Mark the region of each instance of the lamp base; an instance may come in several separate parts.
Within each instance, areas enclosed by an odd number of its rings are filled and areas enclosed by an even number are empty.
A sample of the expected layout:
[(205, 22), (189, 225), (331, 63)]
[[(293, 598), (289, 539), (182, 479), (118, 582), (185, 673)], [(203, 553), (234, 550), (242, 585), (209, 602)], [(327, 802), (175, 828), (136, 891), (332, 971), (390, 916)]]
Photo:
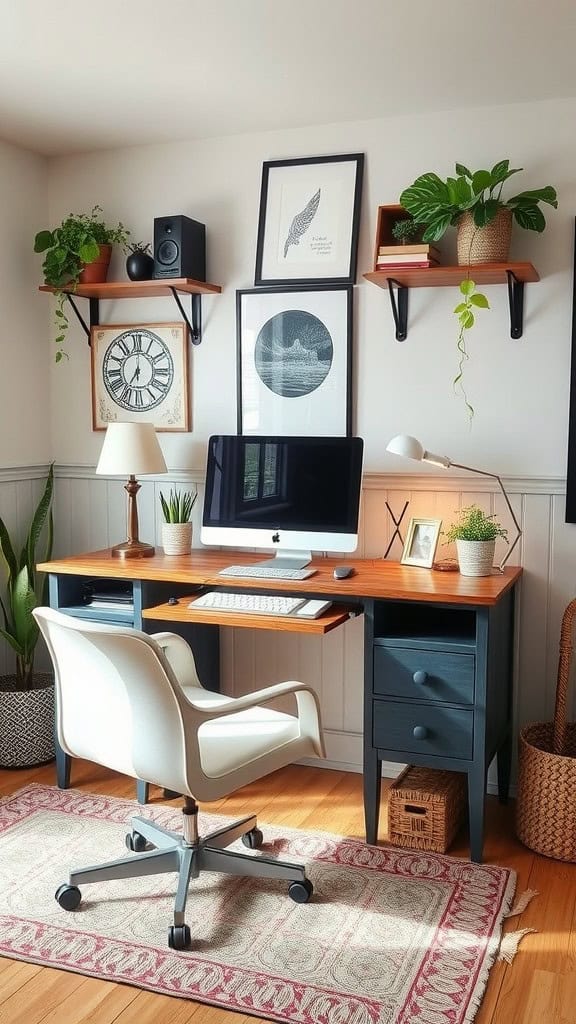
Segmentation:
[(141, 558), (150, 557), (155, 554), (155, 549), (152, 545), (139, 541), (130, 541), (128, 540), (111, 548), (111, 556), (123, 559)]

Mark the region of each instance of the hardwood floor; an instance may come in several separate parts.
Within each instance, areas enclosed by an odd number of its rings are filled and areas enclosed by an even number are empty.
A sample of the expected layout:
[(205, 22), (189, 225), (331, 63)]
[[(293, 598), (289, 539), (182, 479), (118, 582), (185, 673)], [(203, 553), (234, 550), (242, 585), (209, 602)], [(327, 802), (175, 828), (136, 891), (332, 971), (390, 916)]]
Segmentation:
[[(490, 797), (485, 860), (514, 868), (518, 874), (518, 893), (529, 887), (540, 892), (521, 917), (508, 922), (507, 931), (532, 926), (538, 933), (525, 937), (513, 965), (497, 963), (491, 971), (488, 987), (474, 1024), (574, 1024), (576, 1000), (576, 866), (538, 857), (514, 839), (511, 809), (501, 807)], [(0, 1024), (153, 1024), (258, 1024), (259, 1019), (108, 982), (0, 957)], [(293, 765), (204, 808), (236, 816), (255, 809), (262, 821), (290, 826), (331, 831), (363, 839), (363, 817), (360, 775)], [(74, 760), (72, 782), (76, 788), (130, 798), (134, 797), (134, 785), (130, 780), (88, 763)], [(33, 781), (54, 785), (54, 769), (52, 765), (40, 769), (14, 772), (0, 771), (0, 797), (9, 794)], [(449, 853), (467, 856), (466, 835), (461, 836)], [(160, 792), (153, 789), (153, 801), (161, 800)]]

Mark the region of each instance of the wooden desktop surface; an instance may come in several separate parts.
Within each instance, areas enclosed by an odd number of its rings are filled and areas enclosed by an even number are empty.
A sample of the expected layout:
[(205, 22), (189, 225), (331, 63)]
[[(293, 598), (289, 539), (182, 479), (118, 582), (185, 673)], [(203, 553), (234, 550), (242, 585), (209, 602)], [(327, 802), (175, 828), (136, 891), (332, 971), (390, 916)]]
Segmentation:
[[(522, 572), (521, 567), (506, 567), (504, 573), (496, 572), (486, 577), (466, 577), (456, 573), (403, 565), (381, 559), (315, 558), (309, 566), (317, 572), (304, 580), (287, 580), (220, 576), (218, 570), (227, 566), (255, 564), (263, 560), (263, 553), (194, 549), (190, 555), (166, 556), (160, 548), (152, 558), (124, 560), (111, 557), (110, 548), (37, 564), (37, 570), (57, 574), (66, 574), (175, 583), (261, 591), (275, 591), (355, 599), (359, 598), (390, 599), (478, 606), (493, 606), (514, 585)], [(354, 568), (353, 575), (343, 580), (334, 580), (333, 568), (344, 563)]]

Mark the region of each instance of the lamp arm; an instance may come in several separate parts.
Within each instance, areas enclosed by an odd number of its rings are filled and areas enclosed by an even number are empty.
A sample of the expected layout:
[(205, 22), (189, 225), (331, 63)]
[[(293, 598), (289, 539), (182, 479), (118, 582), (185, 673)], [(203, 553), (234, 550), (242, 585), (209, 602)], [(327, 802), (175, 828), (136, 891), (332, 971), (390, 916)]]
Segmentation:
[(507, 550), (498, 567), (500, 571), (503, 571), (505, 565), (508, 560), (522, 533), (521, 529), (501, 479), (499, 475), (461, 464), (450, 461), (450, 466), (463, 469), (477, 474), (486, 476), (497, 480), (501, 491), (504, 498), (517, 533), (517, 535), (512, 543)]

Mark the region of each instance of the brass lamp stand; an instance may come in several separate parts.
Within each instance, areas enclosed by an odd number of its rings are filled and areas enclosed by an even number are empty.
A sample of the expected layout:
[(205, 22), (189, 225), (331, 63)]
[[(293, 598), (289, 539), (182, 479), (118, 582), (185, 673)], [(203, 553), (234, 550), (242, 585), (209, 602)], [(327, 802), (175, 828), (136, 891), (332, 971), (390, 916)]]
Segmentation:
[(97, 468), (95, 473), (110, 475), (128, 475), (128, 480), (124, 487), (127, 493), (127, 540), (111, 547), (111, 556), (123, 559), (150, 557), (156, 552), (154, 546), (139, 539), (138, 511), (136, 497), (141, 485), (137, 482), (136, 475), (167, 472), (167, 467), (152, 423), (125, 422), (109, 424)]

